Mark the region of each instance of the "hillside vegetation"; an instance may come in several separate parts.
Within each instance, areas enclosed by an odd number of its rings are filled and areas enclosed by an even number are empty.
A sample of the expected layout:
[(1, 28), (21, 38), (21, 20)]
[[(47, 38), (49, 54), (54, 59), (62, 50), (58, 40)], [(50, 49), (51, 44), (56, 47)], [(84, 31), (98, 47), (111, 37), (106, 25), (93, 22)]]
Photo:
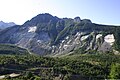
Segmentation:
[(14, 45), (8, 44), (0, 44), (0, 54), (29, 54), (29, 52), (25, 49), (18, 47)]
[(73, 55), (61, 57), (60, 58), (56, 57), (52, 58), (48, 57), (44, 57), (33, 55), (0, 55), (0, 74), (3, 75), (14, 73), (20, 74), (21, 75), (15, 78), (5, 77), (9, 80), (16, 80), (20, 79), (25, 80), (29, 79), (32, 80), (57, 80), (61, 79), (66, 80), (74, 80), (72, 79), (79, 80), (84, 80), (88, 79), (92, 80), (105, 79), (119, 79), (120, 77), (120, 71), (119, 73), (120, 67), (120, 57), (119, 55), (109, 54), (79, 54), (77, 55)]

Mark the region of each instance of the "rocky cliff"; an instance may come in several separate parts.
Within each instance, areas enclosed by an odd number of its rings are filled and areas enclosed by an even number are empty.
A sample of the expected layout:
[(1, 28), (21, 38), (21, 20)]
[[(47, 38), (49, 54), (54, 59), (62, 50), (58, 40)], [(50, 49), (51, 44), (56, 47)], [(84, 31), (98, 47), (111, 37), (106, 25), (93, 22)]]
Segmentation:
[(42, 55), (50, 55), (48, 54), (55, 55), (64, 54), (76, 51), (77, 50), (86, 52), (92, 50), (105, 52), (106, 51), (112, 51), (116, 49), (117, 51), (119, 48), (119, 31), (120, 27), (118, 26), (103, 25), (92, 23), (92, 21), (88, 19), (85, 19), (81, 20), (80, 17), (75, 17), (74, 19), (68, 18), (59, 18), (46, 13), (47, 14), (40, 14), (36, 16), (30, 20), (26, 21), (23, 25), (17, 25), (10, 28), (8, 28), (0, 32), (0, 43), (6, 43), (18, 45), (18, 46), (29, 49), (32, 52)]

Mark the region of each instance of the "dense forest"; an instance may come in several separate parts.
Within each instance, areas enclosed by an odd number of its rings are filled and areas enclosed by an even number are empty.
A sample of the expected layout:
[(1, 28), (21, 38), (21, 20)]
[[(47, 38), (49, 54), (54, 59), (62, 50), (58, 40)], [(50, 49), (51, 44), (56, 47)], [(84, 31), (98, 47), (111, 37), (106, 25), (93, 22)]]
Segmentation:
[[(36, 55), (28, 55), (30, 54), (22, 55), (12, 55), (1, 54), (0, 57), (0, 76), (5, 75), (5, 80), (60, 80), (58, 79), (67, 80), (91, 80), (108, 79), (120, 79), (120, 55), (115, 55), (111, 53), (101, 53), (103, 54), (98, 53), (96, 54), (76, 54), (72, 55), (72, 54), (68, 56), (56, 57), (44, 57)], [(15, 74), (19, 74), (19, 76), (15, 77), (8, 76), (13, 73)]]

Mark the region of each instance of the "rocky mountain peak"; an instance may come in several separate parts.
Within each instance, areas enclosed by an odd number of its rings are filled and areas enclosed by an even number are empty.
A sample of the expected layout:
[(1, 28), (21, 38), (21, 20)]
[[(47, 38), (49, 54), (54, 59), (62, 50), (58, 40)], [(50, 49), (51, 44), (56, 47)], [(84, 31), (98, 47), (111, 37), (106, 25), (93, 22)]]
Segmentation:
[(78, 23), (82, 22), (81, 21), (80, 17), (75, 17), (74, 20), (74, 22)]
[(34, 17), (30, 20), (27, 21), (22, 25), (27, 26), (25, 25), (30, 26), (36, 26), (40, 23), (49, 23), (51, 21), (56, 21), (56, 22), (60, 19), (58, 17), (54, 16), (50, 15), (52, 14), (46, 13), (44, 14), (40, 14)]

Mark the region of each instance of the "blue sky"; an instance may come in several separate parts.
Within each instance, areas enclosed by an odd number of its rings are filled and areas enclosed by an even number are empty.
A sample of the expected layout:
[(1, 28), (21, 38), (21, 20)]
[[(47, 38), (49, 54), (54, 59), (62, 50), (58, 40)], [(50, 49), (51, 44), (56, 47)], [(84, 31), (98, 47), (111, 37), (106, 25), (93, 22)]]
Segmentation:
[(49, 13), (53, 15), (53, 16), (57, 16), (61, 18), (66, 17), (70, 18), (74, 18), (74, 17), (78, 16), (82, 19), (92, 19), (90, 20), (94, 23), (105, 24), (116, 25), (120, 25), (120, 0), (0, 0), (0, 20), (2, 20), (6, 22), (8, 22), (12, 21), (18, 24), (22, 24), (26, 21), (30, 19), (38, 14), (43, 13)]

